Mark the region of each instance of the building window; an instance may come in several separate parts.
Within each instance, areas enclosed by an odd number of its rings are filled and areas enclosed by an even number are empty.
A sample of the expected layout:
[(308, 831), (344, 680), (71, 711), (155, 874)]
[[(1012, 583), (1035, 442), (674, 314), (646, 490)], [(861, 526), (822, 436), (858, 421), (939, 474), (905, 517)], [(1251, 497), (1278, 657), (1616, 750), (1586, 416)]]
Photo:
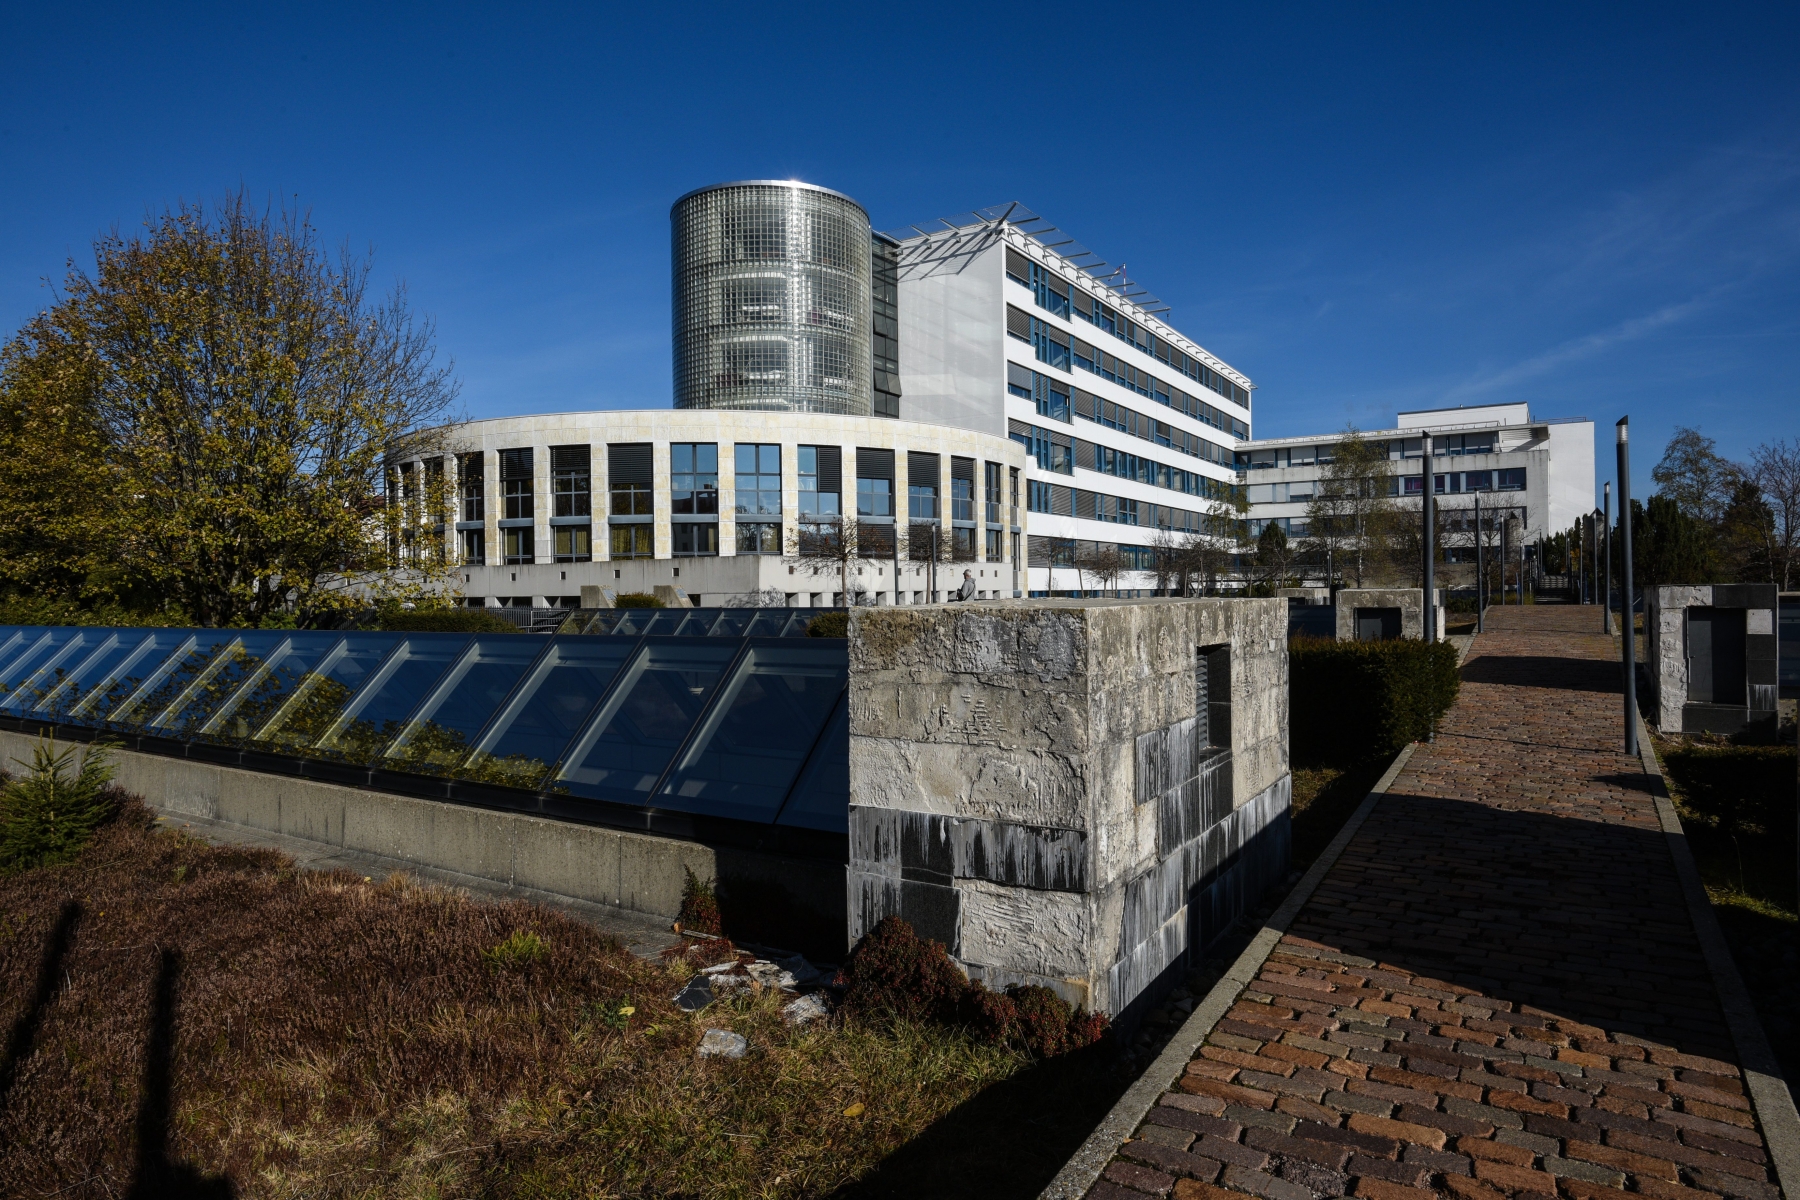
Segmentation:
[(506, 520), (533, 518), (533, 449), (529, 448), (501, 450), (500, 458), (503, 504), (503, 515)]
[(987, 529), (986, 534), (986, 560), (990, 562), (1002, 561), (1002, 531), (998, 529)]
[(504, 563), (508, 565), (528, 565), (535, 562), (534, 531), (528, 526), (502, 529)]
[(779, 445), (738, 444), (735, 448), (735, 510), (740, 520), (767, 517), (779, 518), (781, 514), (781, 470)]
[(840, 497), (838, 486), (841, 476), (841, 451), (836, 447), (800, 446), (797, 451), (799, 507), (802, 520), (835, 519), (840, 513)]
[(778, 555), (782, 553), (781, 536), (782, 527), (779, 523), (763, 522), (747, 522), (740, 519), (736, 526), (736, 549), (739, 554), (757, 554)]
[(1032, 480), (1027, 482), (1028, 492), (1028, 511), (1042, 513), (1052, 513), (1052, 502), (1053, 486), (1047, 482)]
[(974, 521), (973, 479), (952, 477), (951, 519), (955, 521)]
[(679, 515), (716, 515), (718, 511), (718, 478), (717, 445), (713, 443), (672, 443), (670, 447), (671, 467), (671, 513)]
[(591, 527), (587, 525), (560, 525), (552, 527), (554, 558), (555, 562), (582, 562), (591, 561)]
[(1002, 464), (987, 462), (984, 466), (984, 485), (985, 519), (988, 523), (998, 524), (1002, 521), (1001, 510), (1003, 501), (1001, 476)]
[(976, 531), (972, 528), (952, 528), (951, 561), (970, 561), (976, 559)]
[(591, 516), (591, 454), (589, 446), (551, 446), (553, 515), (558, 517)]
[(1024, 446), (1033, 457), (1041, 469), (1064, 474), (1073, 474), (1073, 459), (1069, 437), (1038, 427), (1014, 423), (1010, 431), (1010, 438)]
[(1510, 491), (1523, 490), (1526, 486), (1526, 468), (1510, 468), (1496, 471), (1497, 481), (1496, 486), (1497, 490), (1506, 490)]
[(1035, 262), (1030, 265), (1031, 285), (1038, 306), (1066, 319), (1071, 315), (1069, 284)]
[(464, 565), (485, 565), (485, 531), (480, 529), (461, 530), (461, 538), (463, 554)]
[(479, 452), (458, 455), (458, 467), (461, 521), (472, 522), (485, 520), (485, 496), (484, 455)]
[(635, 523), (627, 525), (613, 525), (610, 530), (610, 556), (615, 559), (634, 558), (649, 558), (653, 556), (653, 528), (650, 524)]
[(859, 478), (857, 482), (858, 517), (889, 517), (893, 516), (892, 497), (892, 481), (888, 479), (877, 479)]
[(673, 555), (681, 556), (718, 555), (718, 524), (711, 522), (685, 522), (677, 521), (672, 523)]
[(908, 517), (913, 520), (936, 520), (938, 516), (938, 490), (935, 484), (919, 484), (909, 483), (908, 493), (909, 507)]
[(1069, 336), (1056, 328), (1032, 317), (1032, 343), (1038, 360), (1056, 368), (1066, 371), (1071, 368), (1071, 352)]
[(608, 467), (610, 498), (609, 512), (615, 516), (648, 516), (653, 514), (653, 470), (651, 445), (647, 443), (633, 444), (608, 445), (609, 462)]

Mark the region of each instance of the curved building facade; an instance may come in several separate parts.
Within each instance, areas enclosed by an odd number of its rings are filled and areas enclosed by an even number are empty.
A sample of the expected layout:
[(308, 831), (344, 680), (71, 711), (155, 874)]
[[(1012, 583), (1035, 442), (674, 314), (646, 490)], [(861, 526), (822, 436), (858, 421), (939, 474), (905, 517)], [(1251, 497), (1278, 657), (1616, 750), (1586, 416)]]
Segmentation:
[(749, 181), (717, 185), (684, 195), (672, 207), (674, 401), (676, 408), (771, 411), (867, 416), (873, 412), (871, 229), (866, 211), (850, 197), (815, 185), (786, 181)]

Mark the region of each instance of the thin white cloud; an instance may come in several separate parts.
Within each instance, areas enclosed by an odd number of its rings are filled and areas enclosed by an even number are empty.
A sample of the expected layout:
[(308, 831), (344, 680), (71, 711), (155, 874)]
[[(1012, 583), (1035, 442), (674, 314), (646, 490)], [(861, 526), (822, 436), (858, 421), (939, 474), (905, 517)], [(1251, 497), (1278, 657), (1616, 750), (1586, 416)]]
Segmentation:
[(1667, 305), (1646, 315), (1625, 320), (1607, 329), (1566, 341), (1551, 349), (1499, 370), (1457, 385), (1444, 395), (1445, 402), (1450, 403), (1484, 395), (1544, 376), (1572, 363), (1593, 357), (1621, 344), (1633, 341), (1677, 323), (1711, 306), (1727, 288), (1717, 287), (1683, 302)]

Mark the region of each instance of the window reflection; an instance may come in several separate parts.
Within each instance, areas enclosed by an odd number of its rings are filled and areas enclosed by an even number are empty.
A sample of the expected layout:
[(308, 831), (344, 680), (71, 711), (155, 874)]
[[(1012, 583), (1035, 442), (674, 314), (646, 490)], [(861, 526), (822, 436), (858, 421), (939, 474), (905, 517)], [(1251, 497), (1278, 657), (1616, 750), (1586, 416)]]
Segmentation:
[(608, 640), (595, 642), (559, 638), (538, 662), (527, 679), (492, 724), (466, 762), (456, 769), (456, 777), (534, 790), (552, 770), (633, 649), (632, 643)]
[(424, 696), (462, 653), (470, 638), (453, 635), (437, 637), (413, 635), (383, 663), (373, 679), (352, 699), (310, 752), (317, 756), (361, 765), (372, 763), (395, 736)]
[(631, 665), (558, 778), (573, 794), (639, 804), (645, 800), (703, 708), (711, 690), (738, 650), (735, 644), (676, 643), (647, 645)]
[(821, 647), (754, 647), (723, 689), (702, 730), (657, 798), (657, 805), (765, 822), (772, 821), (844, 689), (847, 674), (844, 657)]
[(446, 774), (468, 754), (472, 741), (510, 693), (543, 647), (542, 642), (516, 634), (478, 638), (436, 687), (383, 757), (387, 766), (422, 774)]
[(357, 632), (338, 639), (312, 669), (300, 676), (286, 694), (272, 697), (267, 711), (243, 712), (237, 736), (248, 738), (251, 746), (271, 752), (306, 754), (330, 726), (353, 694), (363, 685), (401, 638), (398, 634)]

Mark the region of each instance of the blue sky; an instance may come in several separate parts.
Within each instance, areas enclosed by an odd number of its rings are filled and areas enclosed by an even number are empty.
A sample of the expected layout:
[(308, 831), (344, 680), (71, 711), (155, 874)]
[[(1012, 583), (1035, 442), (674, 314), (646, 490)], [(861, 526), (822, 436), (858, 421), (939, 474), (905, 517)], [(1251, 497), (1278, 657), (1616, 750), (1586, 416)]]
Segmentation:
[(854, 194), (884, 229), (1008, 200), (1022, 200), (1173, 305), (1172, 323), (1257, 381), (1255, 432), (1268, 436), (1389, 423), (1396, 409), (1523, 399), (1539, 414), (1599, 420), (1599, 478), (1612, 476), (1611, 421), (1633, 414), (1636, 494), (1674, 424), (1695, 424), (1736, 457), (1763, 439), (1800, 434), (1800, 7), (1790, 4), (1651, 6), (1101, 5), (872, 8), (867, 6), (380, 7), (6, 6), (0, 57), (0, 325), (9, 331), (49, 298), (44, 286), (102, 232), (183, 198), (213, 199), (233, 186), (307, 207), (325, 239), (373, 250), (379, 278), (403, 281), (457, 367), (470, 415), (669, 404), (668, 204), (686, 189), (734, 178), (802, 178)]

